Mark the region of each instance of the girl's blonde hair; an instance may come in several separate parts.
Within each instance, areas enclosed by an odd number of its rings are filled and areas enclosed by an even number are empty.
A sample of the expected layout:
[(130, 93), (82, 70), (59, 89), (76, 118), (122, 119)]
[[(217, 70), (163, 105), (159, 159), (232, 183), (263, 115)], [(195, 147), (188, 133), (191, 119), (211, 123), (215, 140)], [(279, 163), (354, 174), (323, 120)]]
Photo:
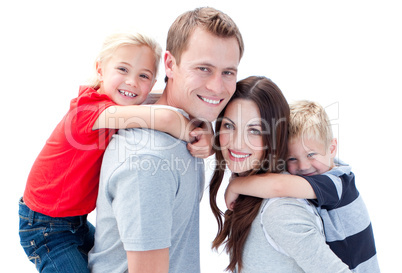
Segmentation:
[(299, 137), (303, 139), (311, 139), (319, 141), (325, 144), (326, 148), (330, 144), (333, 138), (333, 134), (330, 121), (328, 116), (323, 107), (319, 104), (315, 102), (305, 100), (301, 100), (294, 103), (290, 104), (290, 115), (289, 138)]
[(96, 71), (96, 63), (99, 62), (101, 63), (109, 60), (117, 49), (123, 46), (135, 45), (138, 46), (147, 46), (154, 52), (155, 64), (156, 71), (155, 72), (155, 79), (158, 72), (159, 64), (161, 59), (162, 51), (161, 47), (156, 41), (156, 40), (143, 34), (134, 32), (120, 32), (113, 34), (109, 35), (105, 40), (95, 62), (94, 74), (90, 80), (88, 85), (97, 90), (100, 86), (100, 82), (98, 79)]

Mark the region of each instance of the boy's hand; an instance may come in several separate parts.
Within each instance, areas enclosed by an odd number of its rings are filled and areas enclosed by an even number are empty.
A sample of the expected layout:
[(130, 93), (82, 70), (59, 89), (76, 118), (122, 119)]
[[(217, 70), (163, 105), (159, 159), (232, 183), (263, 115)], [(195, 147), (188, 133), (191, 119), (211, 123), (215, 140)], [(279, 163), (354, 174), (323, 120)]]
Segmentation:
[(236, 201), (239, 196), (239, 194), (232, 191), (231, 188), (232, 188), (231, 185), (233, 185), (230, 180), (229, 183), (228, 187), (227, 187), (224, 195), (225, 197), (225, 201), (226, 205), (229, 210), (233, 210)]
[(200, 158), (206, 158), (214, 154), (213, 148), (213, 141), (214, 137), (212, 129), (210, 124), (202, 127), (200, 127), (193, 129), (190, 133), (190, 137), (194, 138), (195, 140), (191, 143), (187, 143), (187, 147), (190, 152), (192, 156)]

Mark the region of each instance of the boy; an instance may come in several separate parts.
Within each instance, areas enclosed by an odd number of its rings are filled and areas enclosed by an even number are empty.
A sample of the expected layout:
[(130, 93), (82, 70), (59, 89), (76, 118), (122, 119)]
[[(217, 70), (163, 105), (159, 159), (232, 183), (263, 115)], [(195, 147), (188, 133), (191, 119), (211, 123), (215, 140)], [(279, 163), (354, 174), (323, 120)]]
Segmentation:
[(324, 109), (319, 104), (308, 101), (300, 101), (291, 105), (288, 151), (287, 168), (291, 175), (267, 173), (267, 174), (236, 178), (231, 181), (225, 193), (227, 207), (231, 210), (239, 194), (255, 196), (262, 198), (284, 197), (307, 198), (317, 207), (323, 221), (327, 243), (335, 254), (339, 256), (349, 267), (354, 272), (380, 272), (377, 259), (374, 238), (370, 219), (364, 203), (356, 188), (354, 175), (351, 171), (351, 167), (341, 162), (334, 160), (337, 150), (337, 141), (333, 136), (329, 119)]

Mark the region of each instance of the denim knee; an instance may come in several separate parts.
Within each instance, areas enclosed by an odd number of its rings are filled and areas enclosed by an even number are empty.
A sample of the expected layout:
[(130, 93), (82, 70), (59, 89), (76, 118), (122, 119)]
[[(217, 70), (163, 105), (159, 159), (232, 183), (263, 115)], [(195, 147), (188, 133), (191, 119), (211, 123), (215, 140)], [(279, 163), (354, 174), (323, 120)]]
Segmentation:
[(94, 243), (94, 228), (86, 220), (86, 216), (55, 218), (30, 210), (21, 199), (19, 203), (19, 210), (20, 224), (19, 228), (20, 242), (30, 261), (34, 263), (39, 271), (44, 272), (48, 270), (51, 272), (86, 272), (87, 264), (87, 256)]

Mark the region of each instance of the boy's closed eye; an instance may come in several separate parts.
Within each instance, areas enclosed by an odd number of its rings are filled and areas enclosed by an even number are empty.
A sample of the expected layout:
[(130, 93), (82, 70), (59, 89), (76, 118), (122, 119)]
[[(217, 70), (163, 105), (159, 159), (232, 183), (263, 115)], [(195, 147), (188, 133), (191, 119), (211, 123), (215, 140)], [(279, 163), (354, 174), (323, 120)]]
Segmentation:
[(318, 154), (314, 152), (312, 152), (307, 155), (308, 158), (312, 158)]

